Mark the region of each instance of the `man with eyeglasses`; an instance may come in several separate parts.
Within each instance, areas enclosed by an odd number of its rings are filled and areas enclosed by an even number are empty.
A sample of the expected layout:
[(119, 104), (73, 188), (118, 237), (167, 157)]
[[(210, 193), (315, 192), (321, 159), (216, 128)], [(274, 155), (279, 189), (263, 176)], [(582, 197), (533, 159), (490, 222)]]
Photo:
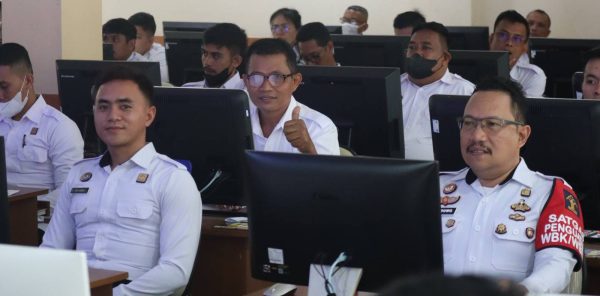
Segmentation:
[(206, 30), (204, 36), (204, 43), (202, 47), (202, 60), (205, 79), (201, 81), (185, 83), (182, 87), (211, 88), (238, 89), (245, 89), (244, 84), (237, 69), (242, 63), (245, 50), (247, 46), (247, 37), (244, 31), (236, 25), (231, 23), (220, 23)]
[(325, 25), (319, 22), (312, 22), (314, 23), (309, 23), (302, 26), (299, 31), (296, 38), (300, 53), (301, 59), (307, 65), (330, 66), (340, 66), (335, 60), (334, 53), (334, 46), (330, 35)]
[(444, 268), (446, 274), (453, 275), (474, 273), (518, 282), (528, 291), (538, 293), (559, 293), (569, 284), (572, 271), (581, 268), (583, 247), (583, 218), (577, 197), (570, 186), (560, 178), (547, 176), (529, 169), (520, 155), (520, 150), (526, 143), (532, 128), (526, 123), (523, 91), (516, 82), (503, 78), (495, 78), (479, 84), (465, 107), (464, 114), (459, 120), (461, 154), (468, 167), (458, 172), (440, 174), (440, 185)]
[(405, 73), (401, 77), (401, 85), (404, 133), (405, 155), (406, 159), (422, 159), (433, 160), (433, 148), (430, 121), (429, 106), (429, 99), (433, 94), (466, 95), (471, 94), (474, 88), (473, 84), (460, 76), (449, 71), (448, 66), (451, 59), (451, 55), (448, 50), (448, 32), (444, 25), (434, 22), (417, 25), (414, 29), (406, 53)]
[(296, 101), (292, 94), (302, 82), (302, 75), (297, 72), (293, 50), (286, 41), (278, 39), (261, 39), (251, 45), (246, 55), (247, 63), (247, 70), (244, 79), (251, 100), (250, 115), (255, 149), (261, 151), (271, 151), (295, 153), (339, 155), (339, 148), (337, 131), (336, 127), (328, 117)]
[(528, 42), (530, 34), (529, 24), (523, 16), (514, 10), (507, 10), (498, 15), (494, 24), (494, 30), (490, 37), (490, 50), (509, 51), (509, 60), (510, 74), (511, 78), (520, 83), (523, 87), (526, 96), (531, 97), (542, 97), (544, 92), (546, 83), (546, 76), (542, 69), (537, 66), (530, 63), (528, 55)]
[(280, 8), (273, 13), (270, 18), (270, 26), (273, 38), (281, 39), (289, 43), (294, 51), (297, 63), (301, 63), (298, 47), (296, 43), (296, 39), (297, 33), (300, 28), (302, 24), (301, 20), (301, 16), (296, 9), (286, 8)]

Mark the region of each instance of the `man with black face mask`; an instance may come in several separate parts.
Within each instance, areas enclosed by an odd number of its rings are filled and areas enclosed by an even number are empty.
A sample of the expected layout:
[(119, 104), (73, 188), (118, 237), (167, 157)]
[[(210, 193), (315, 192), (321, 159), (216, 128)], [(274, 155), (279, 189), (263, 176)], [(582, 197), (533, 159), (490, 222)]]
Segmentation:
[(474, 89), (474, 85), (458, 75), (449, 72), (448, 65), (451, 59), (447, 44), (448, 32), (444, 25), (434, 22), (430, 22), (416, 26), (413, 30), (406, 54), (405, 73), (401, 77), (401, 83), (405, 149), (405, 158), (410, 159), (420, 159), (433, 160), (433, 153), (428, 99), (435, 94), (470, 95)]
[(241, 65), (247, 45), (247, 37), (244, 31), (236, 25), (231, 23), (220, 23), (210, 28), (205, 32), (202, 58), (205, 80), (183, 84), (183, 87), (214, 88), (239, 89), (244, 89), (245, 85), (238, 72), (237, 68)]

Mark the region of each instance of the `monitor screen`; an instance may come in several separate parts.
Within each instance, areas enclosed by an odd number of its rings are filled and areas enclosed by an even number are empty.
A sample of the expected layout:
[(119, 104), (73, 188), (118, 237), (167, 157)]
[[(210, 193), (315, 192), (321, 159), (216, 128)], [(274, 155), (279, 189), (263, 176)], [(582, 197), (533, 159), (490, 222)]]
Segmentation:
[(600, 45), (600, 40), (584, 39), (568, 39), (546, 38), (530, 38), (529, 46), (531, 59), (531, 63), (536, 65), (543, 69), (547, 78), (545, 94), (547, 97), (572, 98), (571, 78), (573, 74), (578, 71), (583, 71), (585, 66), (583, 56), (589, 50)]
[(4, 137), (0, 136), (0, 244), (6, 244), (10, 243), (10, 226), (8, 198), (8, 189), (7, 182), (6, 169)]
[(180, 161), (189, 161), (191, 165), (191, 173), (199, 190), (208, 187), (202, 193), (203, 202), (207, 204), (216, 204), (239, 205), (245, 204), (243, 200), (241, 168), (243, 153), (245, 149), (253, 149), (252, 133), (249, 115), (249, 100), (246, 92), (239, 90), (184, 88), (169, 88), (155, 87), (155, 93), (156, 117), (153, 123), (148, 129), (147, 140), (153, 142), (158, 152)]
[(450, 50), (489, 50), (489, 28), (486, 26), (448, 26), (447, 29), (449, 33), (448, 46)]
[(341, 146), (348, 148), (362, 155), (404, 158), (404, 145), (402, 111), (402, 100), (400, 88), (400, 70), (395, 68), (355, 67), (335, 67), (301, 66), (298, 68), (303, 77), (303, 81), (294, 94), (296, 99), (309, 107), (326, 115), (338, 126), (338, 139)]
[(204, 76), (202, 60), (202, 48), (204, 36), (204, 32), (186, 31), (164, 31), (164, 41), (170, 81), (173, 85), (180, 86), (188, 82), (199, 81), (203, 80)]
[(176, 31), (199, 32), (204, 32), (209, 28), (219, 23), (211, 22), (189, 22), (167, 21), (163, 21), (163, 31)]
[[(526, 99), (527, 109), (527, 120), (532, 129), (531, 135), (525, 146), (521, 149), (521, 154), (530, 169), (549, 175), (562, 177), (572, 186), (580, 199), (583, 210), (586, 229), (600, 229), (600, 191), (598, 165), (600, 158), (600, 102), (591, 100), (545, 99), (530, 99)], [(435, 159), (438, 160), (442, 171), (454, 171), (466, 167), (460, 152), (460, 133), (456, 119), (462, 115), (469, 96), (455, 96), (437, 95), (430, 98), (430, 113), (432, 121), (432, 134)]]
[(404, 68), (404, 59), (409, 41), (411, 37), (405, 36), (375, 36), (367, 35), (363, 36), (351, 35), (331, 35), (334, 46), (335, 60), (343, 66), (362, 66), (385, 67), (391, 67)]
[(124, 66), (133, 68), (138, 71), (146, 74), (154, 85), (160, 85), (161, 81), (160, 76), (160, 68), (158, 62), (141, 62), (107, 61), (67, 60), (56, 60), (56, 65), (58, 88), (62, 112), (74, 121), (78, 126), (84, 139), (86, 156), (93, 156), (103, 152), (102, 146), (97, 137), (94, 125), (92, 108), (93, 104), (92, 92), (92, 87), (101, 72), (115, 66)]
[(483, 78), (492, 76), (499, 76), (507, 78), (510, 78), (509, 57), (508, 52), (504, 51), (470, 50), (451, 50), (452, 59), (449, 64), (449, 68), (450, 72), (458, 74), (464, 78), (475, 84), (479, 83)]
[[(351, 257), (345, 266), (364, 268), (359, 287), (360, 291), (376, 291), (397, 277), (427, 273), (443, 273), (443, 268), (438, 167), (435, 162), (366, 157), (348, 157), (275, 153), (248, 151), (246, 155), (246, 188), (250, 237), (252, 276), (262, 280), (307, 285), (311, 263), (330, 265), (342, 251)], [(282, 254), (282, 260), (276, 261), (269, 257), (269, 252)]]

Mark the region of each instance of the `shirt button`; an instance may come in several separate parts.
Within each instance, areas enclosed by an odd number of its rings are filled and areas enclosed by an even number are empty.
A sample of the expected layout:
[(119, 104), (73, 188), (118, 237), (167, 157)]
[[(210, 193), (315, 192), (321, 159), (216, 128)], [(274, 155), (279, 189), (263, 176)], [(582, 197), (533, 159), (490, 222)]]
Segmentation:
[(518, 229), (514, 229), (513, 231), (513, 235), (518, 235), (519, 234), (519, 230)]
[(481, 227), (478, 225), (477, 225), (474, 227), (475, 231), (480, 231)]
[(469, 259), (471, 262), (475, 262), (476, 261), (476, 257), (472, 256), (470, 256)]
[(134, 207), (132, 207), (131, 210), (131, 212), (135, 214), (136, 212), (137, 214), (137, 209)]

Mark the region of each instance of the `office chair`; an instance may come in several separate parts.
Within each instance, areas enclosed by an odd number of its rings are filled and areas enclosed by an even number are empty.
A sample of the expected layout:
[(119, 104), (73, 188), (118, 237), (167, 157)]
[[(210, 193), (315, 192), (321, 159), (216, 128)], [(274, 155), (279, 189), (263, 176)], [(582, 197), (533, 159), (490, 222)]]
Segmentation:
[(572, 83), (573, 97), (577, 99), (583, 98), (582, 97), (582, 90), (583, 76), (583, 72), (575, 72), (572, 77)]
[(340, 150), (340, 156), (355, 156), (356, 154), (352, 149), (340, 146), (339, 148)]

